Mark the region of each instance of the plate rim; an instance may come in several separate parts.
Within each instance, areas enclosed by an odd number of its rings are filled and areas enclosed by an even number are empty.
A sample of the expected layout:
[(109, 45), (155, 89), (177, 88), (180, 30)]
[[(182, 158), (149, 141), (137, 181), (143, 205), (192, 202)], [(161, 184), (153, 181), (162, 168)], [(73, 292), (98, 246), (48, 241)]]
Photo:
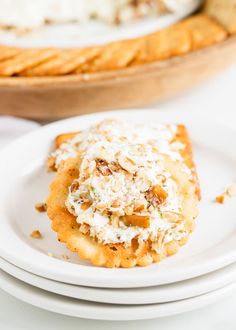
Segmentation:
[[(175, 315), (197, 309), (204, 307), (230, 294), (234, 290), (236, 289), (236, 282), (235, 282), (220, 289), (200, 296), (170, 303), (145, 305), (123, 305), (119, 306), (110, 304), (102, 304), (76, 300), (47, 292), (33, 287), (18, 280), (5, 273), (4, 276), (7, 277), (7, 280), (0, 276), (0, 286), (3, 291), (7, 292), (18, 299), (42, 309), (57, 313), (81, 318), (118, 321), (139, 320), (158, 318), (166, 316)], [(4, 272), (0, 270), (0, 274), (3, 274)], [(120, 309), (120, 313), (116, 312)]]
[[(126, 289), (121, 290), (109, 288), (98, 288), (78, 286), (65, 283), (59, 282), (44, 278), (20, 268), (12, 264), (0, 257), (0, 265), (2, 270), (11, 276), (27, 284), (40, 289), (71, 298), (99, 303), (123, 305), (140, 305), (137, 299), (141, 299), (143, 305), (150, 304), (165, 303), (183, 300), (196, 297), (222, 288), (235, 282), (236, 274), (236, 263), (216, 271), (191, 279), (171, 284), (153, 287)], [(170, 286), (168, 290), (167, 298), (157, 289)], [(190, 291), (190, 282), (195, 282), (193, 292)], [(178, 286), (177, 294), (173, 289), (173, 285)], [(131, 292), (135, 290), (135, 294), (133, 297)], [(147, 298), (148, 293), (151, 297)], [(185, 282), (188, 282), (187, 287)]]

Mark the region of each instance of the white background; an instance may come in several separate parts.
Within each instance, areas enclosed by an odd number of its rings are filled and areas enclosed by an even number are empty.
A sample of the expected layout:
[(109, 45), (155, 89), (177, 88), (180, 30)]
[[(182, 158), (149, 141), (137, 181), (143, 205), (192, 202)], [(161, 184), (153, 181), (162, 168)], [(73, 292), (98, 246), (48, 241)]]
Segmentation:
[[(59, 330), (90, 329), (103, 330), (118, 329), (122, 328), (132, 330), (147, 329), (152, 329), (171, 330), (176, 329), (187, 330), (197, 330), (201, 329), (206, 330), (236, 330), (236, 292), (232, 292), (230, 297), (225, 297), (223, 300), (208, 307), (195, 311), (176, 316), (158, 319), (133, 322), (114, 322), (94, 321), (72, 318), (41, 310), (21, 302), (10, 296), (2, 291), (0, 291), (0, 329), (3, 330)], [(178, 108), (184, 117), (184, 113), (198, 113), (207, 117), (211, 116), (230, 125), (236, 126), (236, 64), (219, 76), (207, 82), (184, 95), (155, 106), (163, 108), (170, 112), (170, 119), (172, 109)]]

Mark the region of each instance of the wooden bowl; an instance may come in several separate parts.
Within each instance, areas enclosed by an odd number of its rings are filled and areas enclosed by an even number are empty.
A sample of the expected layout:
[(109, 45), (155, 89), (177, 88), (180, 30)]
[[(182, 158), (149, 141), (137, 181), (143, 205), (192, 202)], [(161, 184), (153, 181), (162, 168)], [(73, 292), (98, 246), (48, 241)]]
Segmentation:
[(107, 110), (107, 109), (135, 107), (149, 104), (169, 98), (179, 93), (183, 92), (216, 74), (228, 66), (236, 60), (236, 36), (233, 36), (223, 42), (204, 49), (199, 50), (180, 57), (176, 57), (168, 60), (129, 68), (123, 70), (107, 72), (89, 75), (71, 75), (59, 77), (31, 78), (16, 77), (10, 78), (0, 78), (0, 113), (30, 118), (40, 120), (52, 120), (85, 113)]

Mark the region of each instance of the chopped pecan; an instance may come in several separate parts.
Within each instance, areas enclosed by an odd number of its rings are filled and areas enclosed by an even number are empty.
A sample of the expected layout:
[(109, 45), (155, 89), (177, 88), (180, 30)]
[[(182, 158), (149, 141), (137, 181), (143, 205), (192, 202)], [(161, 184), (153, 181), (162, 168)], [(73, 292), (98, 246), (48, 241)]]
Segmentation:
[(84, 211), (86, 211), (92, 204), (90, 201), (89, 202), (85, 202), (81, 204), (81, 209)]
[(225, 201), (229, 198), (236, 196), (236, 185), (234, 184), (233, 184), (227, 188), (223, 193), (215, 198), (215, 200), (217, 203), (224, 204)]
[(113, 172), (117, 172), (121, 170), (121, 167), (118, 162), (111, 162), (108, 166), (111, 171)]
[(42, 237), (42, 235), (40, 231), (39, 230), (36, 230), (32, 231), (32, 232), (30, 236), (33, 238), (37, 239), (41, 239)]
[(166, 199), (168, 196), (167, 192), (159, 185), (155, 185), (152, 189), (152, 193), (156, 200), (158, 204), (160, 204), (164, 203)]
[(99, 159), (100, 160), (96, 160), (96, 166), (98, 171), (104, 176), (108, 176), (112, 174), (111, 170), (109, 169), (108, 164), (106, 161)]
[(216, 203), (223, 204), (224, 204), (225, 201), (227, 197), (225, 194), (224, 194), (217, 196), (215, 199)]
[(144, 210), (145, 208), (146, 207), (142, 204), (143, 205), (140, 205), (136, 207), (135, 207), (134, 211), (136, 212), (140, 212)]
[(123, 217), (124, 223), (128, 226), (137, 226), (143, 228), (149, 228), (150, 224), (150, 217), (148, 216), (130, 215), (126, 215)]
[(76, 191), (79, 189), (79, 182), (78, 181), (74, 181), (70, 187), (71, 192), (75, 192)]
[(41, 212), (46, 212), (47, 210), (47, 204), (45, 203), (37, 203), (35, 204), (35, 208), (38, 212), (43, 213)]

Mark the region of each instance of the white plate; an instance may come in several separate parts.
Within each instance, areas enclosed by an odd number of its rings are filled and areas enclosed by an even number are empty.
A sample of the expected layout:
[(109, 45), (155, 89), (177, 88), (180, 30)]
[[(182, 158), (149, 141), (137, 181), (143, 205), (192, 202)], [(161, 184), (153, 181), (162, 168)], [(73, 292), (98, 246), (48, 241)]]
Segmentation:
[[(236, 261), (236, 205), (234, 197), (223, 205), (214, 203), (213, 198), (236, 179), (236, 130), (198, 116), (189, 118), (182, 118), (180, 111), (169, 113), (164, 111), (138, 110), (119, 111), (88, 115), (57, 122), (39, 129), (13, 143), (0, 153), (0, 180), (2, 188), (0, 192), (0, 211), (1, 215), (0, 230), (0, 256), (19, 267), (38, 275), (51, 279), (68, 283), (88, 286), (121, 288), (142, 287), (171, 283), (195, 277), (223, 267)], [(197, 226), (188, 244), (180, 250), (178, 254), (159, 263), (144, 268), (136, 267), (132, 269), (108, 269), (95, 267), (85, 262), (80, 261), (77, 255), (68, 252), (64, 246), (56, 241), (56, 235), (50, 230), (50, 223), (45, 214), (37, 214), (34, 210), (34, 204), (45, 199), (48, 189), (48, 184), (53, 178), (53, 174), (49, 175), (45, 169), (45, 161), (55, 135), (67, 131), (81, 129), (106, 117), (121, 118), (128, 121), (139, 122), (182, 122), (188, 126), (192, 139), (201, 183), (203, 200), (200, 209), (200, 215), (197, 220)], [(41, 229), (45, 239), (37, 240), (30, 238), (30, 232), (35, 229)], [(70, 258), (70, 263), (60, 259), (61, 254), (67, 254)], [(56, 258), (47, 257), (47, 252), (52, 252)]]
[(14, 30), (5, 31), (0, 29), (0, 43), (10, 45), (21, 47), (69, 47), (85, 47), (93, 45), (103, 44), (119, 40), (134, 38), (151, 33), (175, 23), (184, 17), (190, 14), (198, 8), (202, 1), (200, 0), (189, 1), (189, 5), (176, 7), (176, 2), (169, 0), (169, 5), (175, 12), (165, 16), (156, 18), (144, 19), (136, 22), (118, 26), (114, 26), (99, 22), (90, 22), (86, 24), (63, 24), (41, 27), (30, 33), (23, 34), (15, 33)]
[(66, 297), (47, 292), (29, 285), (14, 278), (0, 270), (0, 288), (17, 298), (37, 307), (61, 314), (82, 318), (119, 321), (126, 320), (136, 320), (156, 318), (183, 313), (189, 311), (203, 307), (231, 294), (236, 288), (236, 282), (223, 288), (204, 295), (180, 301), (161, 304), (141, 305), (119, 305), (105, 304), (85, 301)]
[(134, 305), (159, 303), (163, 303), (181, 300), (198, 296), (221, 288), (234, 282), (236, 278), (236, 263), (209, 274), (192, 279), (172, 284), (145, 288), (122, 289), (95, 288), (72, 285), (50, 280), (25, 271), (15, 266), (0, 258), (0, 268), (7, 273), (20, 280), (26, 283), (46, 291), (73, 298), (102, 303), (117, 304), (129, 305), (130, 304)]

